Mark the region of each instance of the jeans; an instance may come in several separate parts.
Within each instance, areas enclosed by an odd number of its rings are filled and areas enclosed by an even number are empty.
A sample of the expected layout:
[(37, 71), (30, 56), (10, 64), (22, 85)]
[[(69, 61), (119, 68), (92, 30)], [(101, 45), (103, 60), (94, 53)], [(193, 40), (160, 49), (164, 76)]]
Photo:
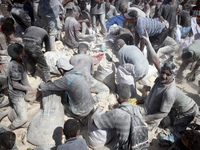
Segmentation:
[(35, 73), (36, 69), (35, 64), (36, 66), (36, 62), (42, 71), (44, 76), (45, 82), (49, 81), (50, 79), (51, 81), (50, 70), (44, 56), (43, 52), (41, 51), (41, 47), (34, 42), (32, 41), (24, 41), (24, 49), (26, 54), (25, 58), (26, 66), (27, 70), (33, 75)]
[(97, 17), (99, 17), (99, 19), (101, 27), (101, 31), (99, 31), (103, 34), (107, 32), (106, 30), (105, 19), (105, 14), (92, 14), (92, 24), (93, 28), (95, 31), (96, 33), (97, 31), (97, 25), (96, 27), (97, 21)]

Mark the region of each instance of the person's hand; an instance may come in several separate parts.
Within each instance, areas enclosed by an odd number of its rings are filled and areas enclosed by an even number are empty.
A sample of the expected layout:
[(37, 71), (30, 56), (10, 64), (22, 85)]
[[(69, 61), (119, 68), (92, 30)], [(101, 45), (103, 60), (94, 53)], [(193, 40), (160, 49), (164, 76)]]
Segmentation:
[(165, 20), (162, 16), (160, 16), (159, 21), (162, 22)]
[(145, 28), (144, 30), (145, 32), (142, 36), (146, 43), (147, 43), (151, 42), (149, 40), (149, 36)]
[(29, 87), (28, 91), (29, 90), (30, 91), (34, 91), (38, 89), (34, 87)]
[(189, 82), (195, 81), (195, 73), (188, 73), (186, 77), (186, 80)]

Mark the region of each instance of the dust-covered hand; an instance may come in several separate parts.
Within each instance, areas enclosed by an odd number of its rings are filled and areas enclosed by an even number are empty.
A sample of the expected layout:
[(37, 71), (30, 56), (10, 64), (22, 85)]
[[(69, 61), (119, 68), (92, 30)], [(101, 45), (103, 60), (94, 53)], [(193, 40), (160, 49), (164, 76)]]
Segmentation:
[(147, 44), (150, 43), (149, 36), (145, 28), (144, 30), (145, 32), (142, 36), (145, 41)]

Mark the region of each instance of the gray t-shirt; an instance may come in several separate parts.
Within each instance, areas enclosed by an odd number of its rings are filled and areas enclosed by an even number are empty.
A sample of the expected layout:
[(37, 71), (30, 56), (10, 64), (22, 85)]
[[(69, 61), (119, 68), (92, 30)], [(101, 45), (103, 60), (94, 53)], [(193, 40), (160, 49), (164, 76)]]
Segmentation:
[(66, 141), (65, 144), (63, 144), (59, 146), (58, 146), (57, 150), (88, 150), (86, 143), (86, 141), (84, 139), (80, 138), (79, 138), (73, 137), (75, 138), (71, 138)]
[(173, 109), (174, 107), (178, 112), (182, 113), (186, 112), (193, 107), (196, 103), (193, 99), (189, 97), (179, 89), (177, 87), (176, 92), (176, 97), (175, 101), (173, 105)]
[(90, 75), (93, 74), (94, 74), (94, 62), (92, 57), (88, 55), (84, 54), (80, 54), (73, 56), (70, 60), (70, 62), (74, 67), (75, 70), (80, 71), (83, 75), (85, 79), (89, 86), (90, 88), (91, 82), (91, 78), (94, 78)]
[(27, 86), (28, 80), (27, 81), (27, 76), (24, 65), (18, 63), (14, 60), (11, 60), (8, 65), (8, 89), (9, 87), (8, 91), (10, 95), (11, 94), (15, 96), (20, 96), (24, 97), (25, 95), (25, 91), (22, 91), (14, 88), (13, 85), (12, 80), (16, 81), (25, 86)]
[(110, 5), (110, 10), (108, 11), (106, 11), (106, 19), (108, 19), (112, 17), (117, 15), (117, 11), (115, 7), (116, 6)]
[(123, 0), (115, 0), (114, 5), (116, 8), (118, 13), (120, 13), (119, 8), (121, 7), (119, 6), (125, 5), (125, 2), (127, 1)]
[(94, 122), (96, 126), (100, 129), (108, 128), (115, 129), (115, 130), (117, 133), (118, 139), (116, 144), (115, 147), (124, 143), (128, 140), (128, 138), (130, 130), (131, 117), (130, 114), (123, 110), (121, 109), (124, 109), (130, 112), (132, 112), (132, 114), (138, 116), (139, 118), (143, 118), (142, 117), (138, 109), (130, 104), (129, 102), (124, 102), (118, 107), (120, 108), (113, 109), (109, 111), (105, 111), (107, 112), (101, 114), (94, 117)]
[(102, 3), (98, 2), (94, 1), (96, 0), (91, 0), (91, 10), (90, 11), (91, 15), (96, 15), (105, 14), (105, 2)]
[(157, 112), (162, 112), (166, 113), (170, 112), (171, 109), (174, 103), (176, 96), (176, 85), (174, 80), (172, 83), (165, 85), (163, 85), (160, 81), (159, 76), (155, 81), (155, 83), (148, 96), (145, 102), (145, 108), (147, 112), (147, 115), (152, 114), (159, 113)]
[[(10, 129), (5, 126), (0, 124), (0, 134), (8, 131), (12, 131)], [(16, 144), (14, 144), (14, 146), (9, 150), (18, 150), (18, 147), (17, 149)]]
[(78, 41), (76, 40), (78, 40), (76, 36), (75, 31), (79, 31), (80, 29), (80, 25), (77, 20), (73, 17), (70, 16), (66, 18), (65, 23), (65, 42), (69, 45), (73, 47), (78, 44)]
[(40, 87), (42, 91), (63, 91), (68, 95), (70, 107), (72, 112), (76, 115), (84, 117), (88, 115), (93, 108), (94, 104), (94, 101), (89, 88), (82, 74), (79, 72), (75, 70), (71, 70), (67, 72), (66, 73), (66, 74), (62, 77), (58, 79), (53, 82), (48, 83), (44, 83), (40, 84)]
[(139, 48), (133, 45), (128, 45), (124, 44), (118, 52), (118, 56), (120, 64), (122, 65), (126, 63), (129, 63), (134, 65), (135, 67), (135, 73), (136, 77), (144, 77), (148, 72), (149, 66), (148, 61)]
[(32, 27), (27, 28), (24, 34), (23, 41), (24, 45), (25, 43), (25, 41), (31, 41), (35, 42), (42, 47), (43, 46), (43, 42), (45, 43), (45, 47), (46, 51), (50, 51), (51, 50), (50, 47), (50, 42), (48, 33), (46, 32), (47, 31), (39, 27), (34, 26), (30, 26)]

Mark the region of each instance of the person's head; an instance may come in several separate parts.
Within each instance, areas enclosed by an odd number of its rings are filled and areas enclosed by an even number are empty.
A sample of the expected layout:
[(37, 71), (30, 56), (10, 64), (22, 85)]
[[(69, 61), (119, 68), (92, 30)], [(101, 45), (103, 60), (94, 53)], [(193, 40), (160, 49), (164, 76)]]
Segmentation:
[(127, 12), (127, 7), (125, 5), (121, 5), (119, 8), (119, 11), (123, 14)]
[(174, 2), (174, 0), (168, 0), (169, 5), (170, 4), (173, 4)]
[(129, 24), (133, 24), (136, 25), (138, 17), (138, 12), (135, 10), (131, 10), (131, 9), (127, 11), (128, 12), (124, 14), (124, 18), (128, 21)]
[(23, 49), (23, 46), (21, 44), (15, 43), (13, 44), (11, 44), (9, 45), (7, 50), (9, 55), (12, 59), (13, 60), (22, 60), (23, 56), (24, 58), (25, 53)]
[(56, 65), (58, 69), (62, 76), (68, 71), (72, 69), (73, 69), (74, 65), (73, 67), (69, 62), (68, 58), (66, 56), (64, 57), (59, 58), (56, 62)]
[(122, 39), (118, 39), (115, 43), (116, 49), (118, 52), (121, 48), (125, 43), (126, 42)]
[(80, 43), (78, 47), (78, 54), (86, 54), (87, 52), (88, 49), (89, 51), (89, 46), (85, 43)]
[(166, 62), (163, 66), (162, 66), (160, 74), (160, 79), (162, 84), (168, 84), (172, 82), (173, 81), (175, 76), (177, 72), (177, 66), (171, 61)]
[(14, 145), (15, 143), (16, 137), (15, 133), (14, 133), (10, 131), (7, 131), (0, 134), (0, 149), (3, 150), (7, 150), (11, 149)]
[(80, 125), (78, 121), (74, 119), (68, 119), (65, 123), (64, 125), (63, 132), (67, 140), (68, 139), (69, 139), (77, 136), (80, 132)]
[(81, 11), (86, 10), (86, 2), (85, 1), (81, 1), (80, 3), (80, 7)]
[(111, 6), (110, 2), (106, 2), (105, 6), (107, 11), (111, 10), (110, 9), (110, 5)]
[(182, 56), (182, 61), (187, 61), (193, 58), (193, 52), (191, 51), (186, 51), (182, 54), (181, 58)]
[(131, 96), (131, 92), (130, 85), (123, 83), (119, 83), (121, 84), (117, 84), (116, 89), (116, 93), (119, 97), (117, 99), (118, 103), (120, 104), (124, 102), (127, 102)]
[(15, 28), (13, 24), (8, 22), (4, 22), (1, 27), (2, 32), (8, 37), (9, 36), (15, 32)]
[(81, 12), (80, 7), (76, 6), (75, 5), (72, 9), (72, 18), (73, 16), (76, 20), (78, 18)]
[(149, 0), (144, 0), (144, 3), (147, 4), (149, 3)]
[(182, 143), (188, 148), (191, 150), (200, 150), (200, 133), (198, 131), (192, 130), (188, 130), (186, 131), (185, 131), (183, 136), (181, 138)]

